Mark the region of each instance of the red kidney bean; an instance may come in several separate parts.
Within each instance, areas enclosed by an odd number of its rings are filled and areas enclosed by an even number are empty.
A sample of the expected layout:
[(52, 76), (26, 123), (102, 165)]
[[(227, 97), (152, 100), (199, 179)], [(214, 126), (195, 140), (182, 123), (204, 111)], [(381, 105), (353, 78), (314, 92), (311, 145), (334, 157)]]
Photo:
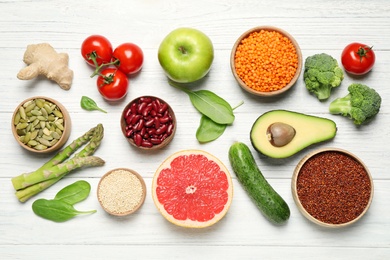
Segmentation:
[(137, 131), (141, 131), (144, 127), (144, 119), (141, 118), (138, 122), (138, 124), (136, 128)]
[(144, 125), (145, 127), (149, 127), (153, 126), (154, 122), (154, 119), (150, 119), (146, 121)]
[(159, 128), (156, 130), (156, 134), (158, 135), (163, 134), (165, 133), (168, 127), (165, 123), (164, 125), (163, 125)]
[(162, 114), (163, 113), (167, 110), (168, 106), (166, 103), (165, 103), (161, 105), (158, 112)]
[(143, 140), (141, 144), (141, 146), (149, 148), (153, 147), (153, 144), (148, 140)]
[(150, 142), (154, 145), (157, 145), (162, 143), (162, 140), (158, 138), (150, 138)]
[(126, 123), (125, 132), (125, 136), (134, 140), (134, 143), (138, 146), (147, 147), (149, 148), (155, 145), (161, 144), (167, 137), (173, 133), (174, 126), (172, 117), (168, 109), (168, 104), (162, 102), (158, 99), (147, 97), (141, 97), (138, 102), (134, 102), (124, 114), (124, 120)]
[(154, 119), (154, 125), (157, 130), (160, 126), (160, 122), (158, 117), (156, 116)]
[(133, 129), (130, 129), (126, 131), (126, 137), (131, 137), (132, 133), (133, 133)]
[(173, 123), (170, 123), (167, 128), (166, 132), (169, 136), (170, 135), (173, 133), (173, 127), (174, 127)]
[(153, 108), (151, 104), (149, 103), (141, 112), (142, 116), (147, 117), (145, 116), (149, 116), (148, 115)]
[(169, 117), (168, 116), (164, 116), (160, 118), (159, 119), (160, 123), (167, 123), (169, 121)]
[(134, 125), (141, 119), (141, 115), (135, 115), (131, 122), (132, 125)]
[(135, 103), (133, 103), (130, 108), (132, 114), (136, 114), (137, 112), (137, 104)]
[(138, 106), (137, 111), (140, 115), (141, 114), (143, 110), (147, 105), (147, 103), (145, 102), (143, 102)]
[(137, 134), (134, 135), (134, 141), (137, 146), (140, 146), (141, 145), (143, 140), (142, 141), (142, 137), (141, 135), (137, 133)]

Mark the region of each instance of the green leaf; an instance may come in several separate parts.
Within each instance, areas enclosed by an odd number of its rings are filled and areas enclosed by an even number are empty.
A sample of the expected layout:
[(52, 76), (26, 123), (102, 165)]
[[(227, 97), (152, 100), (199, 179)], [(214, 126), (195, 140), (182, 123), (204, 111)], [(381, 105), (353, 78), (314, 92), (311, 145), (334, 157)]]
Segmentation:
[(81, 180), (67, 186), (58, 192), (55, 197), (54, 200), (60, 200), (65, 202), (71, 205), (73, 205), (86, 199), (89, 195), (91, 188), (90, 184), (85, 181)]
[(219, 124), (233, 124), (235, 117), (233, 113), (233, 110), (229, 103), (214, 93), (210, 91), (206, 90), (192, 91), (184, 87), (178, 85), (171, 82), (170, 84), (175, 87), (187, 93), (193, 105), (199, 112), (208, 117), (213, 121)]
[(215, 140), (223, 134), (227, 126), (226, 124), (219, 124), (215, 122), (209, 118), (203, 115), (201, 118), (199, 127), (198, 128), (196, 133), (196, 137), (199, 142), (204, 143), (209, 142)]
[(82, 96), (80, 103), (81, 107), (86, 110), (91, 111), (96, 110), (100, 111), (104, 113), (108, 113), (106, 111), (97, 106), (96, 102), (90, 98), (86, 96)]
[(64, 222), (71, 219), (77, 215), (86, 214), (91, 214), (96, 212), (96, 210), (86, 211), (80, 211), (76, 210), (73, 206), (63, 201), (59, 200), (55, 200), (37, 199), (32, 205), (33, 212), (37, 215), (43, 218), (56, 222)]

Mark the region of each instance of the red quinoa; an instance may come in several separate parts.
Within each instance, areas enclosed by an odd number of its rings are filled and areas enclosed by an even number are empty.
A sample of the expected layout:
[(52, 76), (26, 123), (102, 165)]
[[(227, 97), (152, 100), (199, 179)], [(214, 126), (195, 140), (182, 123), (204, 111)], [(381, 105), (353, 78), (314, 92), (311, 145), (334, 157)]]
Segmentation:
[(349, 222), (358, 217), (365, 209), (370, 200), (371, 192), (371, 184), (369, 176), (362, 164), (350, 156), (341, 152), (331, 151), (327, 151), (318, 154), (307, 160), (300, 170), (297, 180), (297, 191), (299, 199), (302, 205), (309, 214), (320, 221), (330, 224), (341, 224)]

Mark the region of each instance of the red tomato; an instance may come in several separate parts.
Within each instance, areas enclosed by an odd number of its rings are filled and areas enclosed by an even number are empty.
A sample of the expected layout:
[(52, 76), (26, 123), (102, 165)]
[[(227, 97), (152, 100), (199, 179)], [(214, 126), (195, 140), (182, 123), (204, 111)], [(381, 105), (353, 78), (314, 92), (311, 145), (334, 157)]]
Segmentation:
[(129, 85), (129, 82), (126, 74), (116, 68), (107, 68), (102, 70), (97, 80), (97, 88), (100, 93), (106, 100), (113, 101), (119, 100), (123, 98), (127, 93)]
[(137, 73), (141, 68), (142, 68), (144, 56), (143, 58), (143, 52), (141, 48), (135, 44), (131, 43), (124, 43), (115, 48), (115, 49), (113, 53), (113, 57), (114, 61), (115, 59), (119, 60), (119, 64), (117, 65), (118, 69), (125, 73), (125, 74), (129, 75)]
[(344, 67), (347, 72), (356, 75), (361, 75), (365, 74), (371, 70), (375, 62), (375, 54), (371, 47), (364, 44), (358, 43), (351, 43), (345, 47), (342, 53), (341, 57), (341, 61)]
[[(103, 63), (107, 63), (111, 61), (112, 57), (113, 49), (111, 44), (109, 40), (103, 36), (99, 35), (91, 35), (84, 40), (81, 47), (81, 53), (86, 62), (91, 65), (95, 67), (99, 66)], [(95, 58), (96, 62), (93, 62)]]

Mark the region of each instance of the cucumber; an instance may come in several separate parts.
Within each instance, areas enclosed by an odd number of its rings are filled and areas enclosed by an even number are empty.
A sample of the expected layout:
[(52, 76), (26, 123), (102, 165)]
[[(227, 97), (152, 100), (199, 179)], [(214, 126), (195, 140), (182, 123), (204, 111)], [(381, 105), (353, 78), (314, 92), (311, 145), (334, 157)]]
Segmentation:
[(283, 199), (272, 187), (264, 177), (256, 164), (255, 160), (248, 146), (240, 142), (236, 142), (229, 148), (229, 160), (238, 180), (242, 185), (245, 190), (266, 218), (271, 222), (275, 224), (281, 224), (287, 221), (290, 216), (290, 210), (287, 203)]

